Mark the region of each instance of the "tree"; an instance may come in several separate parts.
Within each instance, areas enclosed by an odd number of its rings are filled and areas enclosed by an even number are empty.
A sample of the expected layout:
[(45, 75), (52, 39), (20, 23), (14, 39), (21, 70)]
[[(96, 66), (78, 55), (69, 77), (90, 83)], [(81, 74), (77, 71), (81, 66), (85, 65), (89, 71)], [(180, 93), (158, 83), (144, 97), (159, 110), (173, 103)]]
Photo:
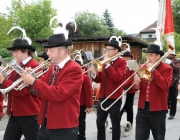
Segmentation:
[[(50, 36), (53, 32), (53, 31), (50, 27), (50, 19), (54, 16), (56, 15), (56, 10), (52, 8), (52, 4), (51, 0), (38, 0), (29, 4), (22, 0), (12, 0), (11, 2), (12, 6), (7, 8), (8, 9), (8, 13), (6, 16), (9, 18), (7, 19), (13, 21), (10, 23), (12, 23), (8, 30), (12, 27), (15, 26), (19, 26), (25, 29), (28, 37), (30, 37), (32, 40), (40, 38), (46, 38)], [(13, 39), (11, 38), (18, 37), (16, 36), (22, 37), (22, 33), (21, 32), (17, 30), (13, 30), (7, 37)], [(35, 44), (32, 44), (37, 46), (38, 45), (33, 42)], [(42, 45), (37, 44), (40, 46)], [(42, 47), (39, 48), (42, 49)]]
[(117, 36), (128, 35), (122, 30), (120, 30), (116, 28), (114, 28), (114, 35)]
[(103, 17), (105, 18), (103, 18), (105, 22), (105, 24), (108, 28), (110, 31), (110, 35), (113, 35), (114, 31), (114, 26), (110, 13), (109, 13), (107, 8), (106, 7), (104, 14), (103, 12)]
[(78, 12), (75, 14), (75, 18), (74, 18), (76, 22), (77, 26), (80, 31), (81, 36), (87, 37), (100, 36), (109, 36), (109, 31), (108, 29), (105, 25), (104, 21), (94, 13), (91, 13), (87, 11), (83, 11), (85, 12)]
[(174, 24), (175, 29), (176, 33), (180, 34), (180, 0), (173, 0), (173, 10)]

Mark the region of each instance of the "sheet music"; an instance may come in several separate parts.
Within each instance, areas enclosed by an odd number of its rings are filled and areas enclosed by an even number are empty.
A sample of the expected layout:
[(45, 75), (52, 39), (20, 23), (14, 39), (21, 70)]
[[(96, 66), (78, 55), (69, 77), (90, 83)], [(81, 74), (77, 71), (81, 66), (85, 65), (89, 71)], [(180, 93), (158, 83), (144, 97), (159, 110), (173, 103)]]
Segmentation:
[(8, 66), (12, 67), (12, 69), (16, 71), (18, 74), (21, 73), (27, 73), (19, 64), (15, 63), (8, 64), (10, 65)]
[(127, 62), (126, 60), (129, 70), (136, 71), (140, 68), (139, 67), (136, 61), (137, 60), (128, 60)]
[(86, 51), (85, 53), (88, 60), (94, 60), (94, 58), (91, 51)]

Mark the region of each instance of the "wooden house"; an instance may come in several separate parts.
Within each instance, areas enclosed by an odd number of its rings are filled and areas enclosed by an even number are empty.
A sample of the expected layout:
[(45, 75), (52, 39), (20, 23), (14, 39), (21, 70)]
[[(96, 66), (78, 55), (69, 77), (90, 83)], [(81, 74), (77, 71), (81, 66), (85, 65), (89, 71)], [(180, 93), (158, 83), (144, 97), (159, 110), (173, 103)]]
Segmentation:
[[(68, 39), (71, 40), (74, 42), (73, 45), (73, 49), (71, 50), (69, 50), (69, 54), (71, 54), (76, 50), (84, 49), (82, 51), (82, 55), (85, 56), (85, 52), (87, 51), (91, 51), (95, 59), (101, 56), (105, 53), (105, 48), (104, 44), (108, 42), (111, 36), (105, 36), (103, 37), (73, 37)], [(141, 63), (142, 61), (142, 52), (143, 48), (147, 48), (149, 44), (138, 38), (130, 35), (125, 35), (127, 36), (121, 36), (122, 38), (122, 43), (129, 43), (131, 52), (132, 56), (133, 54), (133, 58), (135, 61), (136, 59), (138, 63)], [(42, 44), (47, 42), (49, 40), (45, 39), (37, 39), (34, 41)], [(121, 50), (125, 50), (126, 46), (125, 44), (122, 44), (121, 48), (123, 49)], [(88, 62), (86, 57), (84, 57), (84, 63)], [(72, 58), (74, 57), (72, 54)]]

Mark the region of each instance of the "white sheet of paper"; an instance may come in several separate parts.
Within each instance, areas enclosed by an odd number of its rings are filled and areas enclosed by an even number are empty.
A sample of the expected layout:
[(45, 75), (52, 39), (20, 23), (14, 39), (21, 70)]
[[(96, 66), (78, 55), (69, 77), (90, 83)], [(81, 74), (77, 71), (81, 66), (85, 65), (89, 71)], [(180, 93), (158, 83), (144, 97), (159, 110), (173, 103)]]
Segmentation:
[(94, 60), (94, 58), (91, 51), (86, 51), (85, 53), (88, 60)]
[(137, 71), (139, 68), (138, 64), (137, 64), (136, 60), (127, 60), (129, 61), (125, 61), (127, 62), (127, 67), (128, 65), (129, 70)]

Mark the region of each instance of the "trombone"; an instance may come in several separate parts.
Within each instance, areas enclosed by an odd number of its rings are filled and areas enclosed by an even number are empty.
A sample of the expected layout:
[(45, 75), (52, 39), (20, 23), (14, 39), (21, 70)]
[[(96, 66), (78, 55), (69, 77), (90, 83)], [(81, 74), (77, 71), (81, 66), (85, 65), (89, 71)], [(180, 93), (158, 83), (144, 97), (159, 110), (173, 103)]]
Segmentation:
[[(0, 89), (1, 95), (2, 93), (5, 97), (6, 93), (7, 93), (13, 89), (16, 90), (21, 90), (29, 85), (23, 82), (24, 83), (20, 83), (24, 80), (21, 78), (20, 78), (18, 79), (10, 86), (4, 89)], [(46, 71), (40, 70), (47, 64), (51, 64), (49, 63), (48, 63), (50, 59), (49, 57), (48, 59), (36, 67), (37, 68), (32, 69), (32, 70), (29, 74), (36, 78), (38, 78), (48, 71), (48, 69), (44, 70)], [(16, 88), (14, 87), (19, 86)]]
[[(126, 50), (122, 51), (118, 53), (114, 56), (108, 59), (101, 61), (97, 59), (95, 59), (90, 63), (93, 63), (96, 67), (98, 72), (102, 72), (102, 65), (108, 62), (117, 57), (118, 57), (126, 52), (130, 51), (130, 46), (127, 46)], [(90, 69), (84, 72), (82, 73), (86, 73), (86, 72), (90, 71)], [(106, 55), (107, 55), (107, 54), (106, 53)]]
[[(106, 111), (110, 109), (122, 96), (126, 93), (138, 82), (143, 78), (148, 82), (152, 80), (153, 78), (152, 73), (151, 73), (160, 63), (160, 62), (164, 61), (164, 60), (171, 52), (171, 50), (168, 51), (168, 52), (163, 55), (165, 56), (163, 56), (151, 67), (147, 69), (143, 67), (148, 61), (149, 63), (149, 60), (142, 65), (141, 68), (140, 68), (136, 71), (126, 80), (118, 87), (104, 100), (102, 101), (100, 105), (102, 110)], [(137, 73), (139, 77), (139, 79), (135, 82), (133, 83), (135, 84), (133, 84), (119, 96), (110, 106), (105, 108), (103, 107), (103, 103), (107, 101), (113, 94), (127, 82), (130, 78), (136, 74)]]

